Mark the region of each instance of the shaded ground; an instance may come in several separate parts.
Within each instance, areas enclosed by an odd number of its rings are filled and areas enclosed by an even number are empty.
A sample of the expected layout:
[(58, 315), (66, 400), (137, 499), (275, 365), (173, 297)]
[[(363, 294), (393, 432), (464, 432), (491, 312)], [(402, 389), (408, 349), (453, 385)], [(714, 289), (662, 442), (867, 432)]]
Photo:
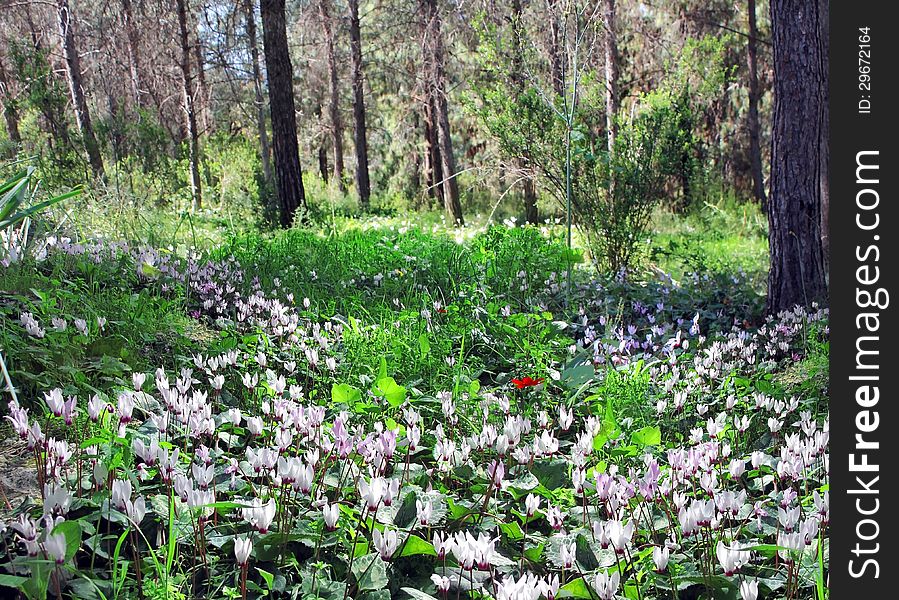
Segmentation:
[(36, 475), (31, 454), (27, 449), (25, 442), (15, 437), (8, 437), (0, 441), (0, 517), (6, 515), (21, 504), (26, 497), (39, 498), (39, 493)]

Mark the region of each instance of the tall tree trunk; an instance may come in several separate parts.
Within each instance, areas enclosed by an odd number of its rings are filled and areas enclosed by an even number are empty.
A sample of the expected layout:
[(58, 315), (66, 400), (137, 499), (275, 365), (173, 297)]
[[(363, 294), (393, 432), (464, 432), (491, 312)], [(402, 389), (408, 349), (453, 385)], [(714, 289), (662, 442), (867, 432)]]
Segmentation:
[(301, 170), (297, 137), (296, 111), (293, 90), (293, 75), (287, 40), (285, 5), (285, 0), (261, 0), (261, 13), (263, 28), (263, 44), (267, 74), (272, 124), (272, 134), (276, 179), (276, 185), (281, 227), (287, 228), (292, 225), (298, 211), (300, 219), (304, 219), (307, 208)]
[(327, 184), (329, 180), (328, 154), (324, 143), (319, 145), (318, 154), (318, 159), (320, 176), (324, 183)]
[(562, 34), (557, 5), (558, 0), (546, 0), (546, 5), (549, 24), (549, 34), (547, 42), (550, 65), (550, 74), (553, 91), (559, 96), (564, 96), (564, 50), (562, 47)]
[(425, 16), (428, 24), (424, 41), (426, 53), (428, 88), (433, 99), (435, 112), (434, 117), (441, 157), (441, 165), (443, 173), (444, 200), (445, 208), (456, 226), (465, 225), (460, 200), (455, 159), (453, 151), (446, 92), (445, 55), (443, 44), (440, 15), (436, 0), (425, 0)]
[(615, 19), (616, 9), (614, 0), (603, 0), (602, 9), (602, 17), (605, 31), (604, 40), (606, 111), (607, 141), (609, 154), (613, 154), (615, 141), (617, 134), (617, 124), (616, 120), (619, 110), (619, 94), (618, 90), (619, 70), (619, 61), (617, 43), (617, 33)]
[(828, 154), (827, 139), (828, 99), (827, 95), (828, 77), (827, 0), (772, 0), (770, 5), (774, 54), (774, 122), (772, 140), (771, 182), (768, 214), (770, 259), (767, 306), (770, 314), (799, 305), (807, 306), (814, 301), (826, 301), (827, 295), (825, 251), (822, 236), (822, 210), (828, 196), (827, 179)]
[(370, 186), (367, 141), (366, 120), (364, 101), (364, 80), (362, 59), (361, 36), (358, 6), (358, 0), (349, 0), (351, 49), (353, 102), (354, 124), (354, 137), (356, 153), (356, 185), (360, 206), (364, 209), (368, 208), (370, 201)]
[(81, 133), (90, 165), (95, 177), (101, 177), (105, 174), (99, 147), (94, 132), (83, 86), (79, 55), (76, 43), (75, 30), (75, 22), (69, 7), (68, 0), (57, 0), (57, 15), (59, 29), (65, 61), (66, 73), (77, 124)]
[(262, 168), (265, 181), (270, 184), (273, 179), (271, 163), (271, 152), (267, 130), (266, 103), (263, 92), (262, 72), (257, 40), (257, 35), (254, 4), (253, 0), (244, 0), (244, 9), (246, 17), (246, 26), (252, 66), (256, 110), (257, 132), (259, 139)]
[(334, 23), (330, 8), (331, 0), (319, 0), (320, 13), (325, 35), (329, 80), (329, 117), (331, 126), (332, 144), (334, 155), (334, 176), (341, 192), (345, 192), (344, 169), (343, 126), (340, 112), (339, 99), (339, 83), (335, 45)]
[(753, 195), (761, 205), (763, 211), (767, 210), (767, 201), (763, 175), (758, 106), (759, 102), (759, 93), (757, 47), (757, 39), (758, 33), (756, 15), (756, 0), (747, 0), (748, 18), (748, 33), (747, 48), (748, 70), (748, 94), (749, 98), (748, 115), (750, 166), (753, 183)]
[(140, 42), (137, 29), (135, 23), (135, 17), (131, 0), (121, 0), (122, 4), (122, 11), (123, 23), (126, 36), (126, 49), (128, 57), (128, 61), (130, 81), (132, 89), (133, 100), (137, 108), (144, 108), (141, 92), (141, 83), (140, 58), (139, 52)]
[(192, 87), (190, 46), (189, 42), (188, 25), (187, 0), (176, 0), (176, 5), (179, 25), (180, 51), (179, 61), (182, 78), (182, 88), (189, 146), (190, 178), (192, 205), (193, 211), (202, 208), (202, 187), (200, 175), (200, 165), (199, 138)]
[(430, 85), (426, 84), (428, 88), (424, 105), (424, 132), (426, 143), (426, 178), (430, 197), (438, 202), (441, 206), (445, 204), (444, 195), (442, 161), (436, 125), (436, 110), (433, 96), (430, 92)]
[(200, 116), (202, 125), (202, 133), (207, 134), (211, 133), (214, 125), (211, 115), (211, 96), (205, 73), (205, 57), (202, 39), (200, 33), (200, 15), (197, 15), (194, 27), (194, 33), (195, 43), (193, 46), (194, 55), (197, 71), (197, 82), (198, 84), (197, 95), (199, 107), (198, 112)]
[(17, 146), (22, 142), (19, 128), (19, 118), (18, 111), (10, 84), (9, 78), (1, 57), (0, 58), (0, 93), (3, 99), (3, 110), (7, 133), (9, 140)]
[[(515, 91), (519, 96), (523, 94), (525, 89), (523, 51), (521, 46), (524, 33), (522, 18), (523, 9), (521, 0), (512, 0), (512, 30), (513, 42), (512, 71), (511, 75)], [(526, 222), (532, 224), (539, 224), (535, 183), (525, 160), (517, 159), (517, 166), (522, 178), (525, 215)]]

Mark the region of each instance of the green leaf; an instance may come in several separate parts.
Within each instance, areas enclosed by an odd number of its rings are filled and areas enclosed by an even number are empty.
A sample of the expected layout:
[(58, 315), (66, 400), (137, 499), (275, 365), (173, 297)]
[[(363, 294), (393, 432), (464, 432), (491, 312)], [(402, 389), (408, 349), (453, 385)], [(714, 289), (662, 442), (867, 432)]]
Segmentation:
[(575, 557), (577, 561), (582, 567), (584, 571), (592, 571), (598, 568), (599, 562), (588, 542), (584, 535), (578, 535), (576, 539)]
[(28, 578), (24, 577), (15, 576), (6, 574), (0, 574), (0, 587), (5, 587), (18, 588), (28, 580)]
[(399, 555), (401, 557), (419, 555), (424, 555), (437, 556), (437, 553), (433, 545), (429, 542), (413, 534), (407, 538)]
[(595, 597), (594, 593), (590, 590), (585, 580), (581, 577), (572, 581), (561, 587), (556, 597), (559, 598), (580, 598), (593, 600)]
[(521, 528), (517, 522), (513, 521), (509, 523), (497, 523), (500, 529), (508, 538), (512, 542), (521, 540), (525, 536)]
[(378, 553), (374, 553), (361, 557), (355, 561), (352, 568), (352, 572), (357, 582), (358, 591), (377, 590), (385, 588), (388, 582), (386, 563), (380, 557)]
[(419, 345), (420, 353), (421, 357), (424, 358), (428, 356), (430, 352), (430, 345), (429, 340), (427, 334), (423, 332), (419, 337), (418, 341)]
[(538, 460), (534, 462), (531, 471), (540, 483), (549, 490), (554, 490), (561, 487), (569, 482), (568, 473), (568, 464), (566, 460), (557, 459), (553, 460)]
[(362, 397), (359, 389), (345, 383), (333, 385), (331, 390), (332, 402), (336, 404), (346, 404), (351, 406), (360, 401)]
[(256, 570), (262, 577), (265, 581), (269, 591), (272, 591), (274, 586), (274, 575), (271, 573), (263, 569), (257, 567)]
[(439, 600), (431, 595), (419, 590), (412, 588), (404, 587), (399, 589), (404, 592), (408, 595), (415, 600)]
[(659, 427), (653, 426), (647, 426), (633, 433), (631, 437), (632, 443), (642, 446), (653, 446), (661, 444), (661, 431)]
[(375, 395), (385, 398), (392, 407), (396, 407), (402, 404), (406, 397), (406, 388), (400, 385), (391, 377), (385, 377), (377, 380), (372, 390)]

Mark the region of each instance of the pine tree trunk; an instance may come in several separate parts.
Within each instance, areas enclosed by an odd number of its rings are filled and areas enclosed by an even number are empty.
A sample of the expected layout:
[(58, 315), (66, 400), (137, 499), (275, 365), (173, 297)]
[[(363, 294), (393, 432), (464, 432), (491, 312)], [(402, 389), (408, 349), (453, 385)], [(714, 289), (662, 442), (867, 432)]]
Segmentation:
[(429, 196), (443, 207), (444, 197), (442, 161), (435, 120), (436, 110), (433, 97), (428, 89), (426, 96), (426, 101), (424, 107), (424, 132), (426, 143), (426, 174)]
[(439, 11), (436, 0), (424, 0), (427, 23), (425, 39), (425, 48), (430, 51), (424, 56), (427, 64), (426, 71), (429, 89), (434, 105), (434, 124), (436, 129), (443, 174), (444, 205), (454, 224), (458, 226), (465, 225), (461, 206), (451, 134), (446, 91), (445, 56)]
[(200, 116), (202, 125), (201, 133), (207, 135), (211, 133), (214, 125), (211, 116), (211, 96), (205, 73), (205, 60), (204, 51), (199, 29), (200, 21), (199, 15), (196, 20), (194, 32), (195, 45), (193, 45), (195, 64), (196, 62), (198, 87), (197, 94), (199, 107), (198, 112)]
[[(7, 133), (9, 140), (17, 146), (21, 143), (21, 135), (19, 129), (19, 115), (6, 70), (1, 57), (0, 60), (0, 92), (3, 98), (3, 110)], [(13, 154), (16, 154), (14, 149)]]
[(767, 201), (763, 174), (758, 106), (759, 102), (759, 94), (757, 44), (758, 32), (756, 14), (756, 0), (748, 0), (747, 4), (748, 16), (748, 33), (747, 48), (748, 70), (748, 118), (750, 167), (753, 184), (753, 195), (760, 204), (763, 211), (767, 210)]
[(801, 305), (806, 306), (815, 301), (827, 301), (826, 265), (822, 231), (822, 212), (829, 194), (826, 182), (828, 162), (827, 133), (828, 105), (827, 89), (828, 81), (827, 0), (772, 0), (770, 6), (773, 35), (775, 82), (774, 120), (772, 144), (770, 195), (768, 212), (770, 260), (767, 307), (770, 314)]
[(345, 166), (344, 162), (343, 129), (339, 103), (339, 83), (335, 44), (334, 23), (330, 5), (333, 0), (319, 0), (320, 14), (325, 35), (329, 82), (329, 117), (331, 126), (332, 144), (334, 155), (334, 176), (341, 192), (346, 192), (344, 177)]
[(144, 108), (143, 101), (141, 94), (141, 80), (139, 46), (139, 38), (136, 26), (133, 8), (131, 0), (122, 0), (122, 11), (123, 23), (126, 36), (125, 39), (128, 58), (129, 73), (134, 103), (137, 108)]
[(182, 89), (189, 147), (190, 179), (192, 206), (193, 210), (199, 210), (202, 206), (202, 187), (199, 169), (199, 138), (192, 87), (190, 46), (189, 42), (186, 0), (176, 0), (176, 4), (179, 26), (180, 50), (179, 64), (182, 77)]
[(322, 180), (326, 185), (329, 180), (328, 154), (325, 145), (321, 144), (318, 150), (319, 173)]
[(370, 201), (370, 186), (367, 141), (366, 118), (364, 100), (364, 81), (361, 44), (361, 34), (358, 7), (358, 0), (349, 0), (350, 14), (350, 24), (352, 75), (354, 126), (354, 136), (356, 152), (356, 187), (360, 205), (363, 210), (368, 208)]
[(547, 42), (550, 62), (550, 74), (553, 91), (559, 96), (564, 96), (564, 64), (562, 44), (562, 36), (557, 4), (559, 0), (546, 0), (547, 12), (549, 24), (549, 38)]
[(254, 0), (244, 0), (244, 9), (246, 17), (246, 24), (253, 77), (256, 113), (257, 134), (259, 138), (261, 160), (264, 179), (267, 183), (271, 184), (273, 180), (271, 161), (271, 152), (267, 129), (266, 102), (264, 95), (261, 63), (258, 48)]
[(609, 154), (613, 154), (615, 141), (617, 134), (617, 125), (616, 118), (619, 111), (619, 94), (618, 90), (619, 70), (619, 63), (615, 17), (615, 0), (603, 0), (602, 11), (602, 18), (605, 30), (604, 41), (605, 75), (606, 109), (607, 143)]
[(263, 30), (263, 43), (268, 83), (273, 135), (272, 135), (280, 225), (285, 228), (290, 227), (297, 216), (301, 219), (305, 218), (306, 204), (298, 146), (295, 101), (293, 93), (293, 75), (287, 40), (285, 6), (285, 0), (261, 0), (261, 11)]
[[(522, 15), (523, 11), (521, 0), (512, 0), (512, 27), (513, 45), (512, 68), (511, 77), (517, 94), (522, 95), (525, 90), (523, 50), (521, 46), (524, 35), (524, 28), (522, 22)], [(517, 163), (518, 170), (522, 178), (525, 215), (526, 222), (535, 225), (539, 223), (539, 216), (537, 208), (537, 200), (535, 183), (525, 160), (518, 158)]]
[(95, 136), (83, 86), (79, 54), (76, 43), (75, 32), (75, 22), (69, 7), (68, 0), (57, 0), (57, 15), (67, 78), (77, 124), (81, 133), (90, 165), (95, 177), (103, 177), (104, 169), (98, 143)]

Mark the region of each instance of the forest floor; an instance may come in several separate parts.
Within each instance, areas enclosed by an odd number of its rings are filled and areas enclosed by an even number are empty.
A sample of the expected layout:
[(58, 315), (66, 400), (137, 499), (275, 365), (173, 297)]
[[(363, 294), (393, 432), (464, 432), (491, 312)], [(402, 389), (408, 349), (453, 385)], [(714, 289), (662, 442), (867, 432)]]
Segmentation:
[[(217, 223), (193, 222), (191, 233), (159, 227), (155, 240), (169, 238), (171, 249), (130, 240), (57, 241), (39, 261), (18, 262), (0, 271), (0, 343), (20, 398), (1, 428), (0, 481), (8, 500), (4, 518), (26, 529), (40, 510), (39, 478), (55, 479), (42, 508), (78, 526), (56, 525), (70, 543), (70, 585), (76, 597), (113, 597), (164, 583), (187, 597), (240, 597), (232, 555), (246, 539), (253, 547), (252, 598), (294, 588), (325, 598), (436, 598), (444, 585), (504, 598), (516, 586), (565, 589), (567, 597), (609, 596), (609, 585), (660, 597), (673, 582), (685, 599), (705, 588), (733, 598), (745, 579), (791, 597), (810, 597), (823, 576), (826, 551), (826, 474), (820, 469), (826, 423), (827, 312), (817, 308), (764, 318), (765, 222), (753, 211), (708, 207), (688, 215), (657, 213), (645, 252), (647, 268), (625, 280), (598, 276), (584, 256), (566, 249), (562, 226), (445, 228), (385, 217), (334, 221), (324, 230), (299, 229), (269, 234), (219, 229)], [(21, 552), (9, 569), (22, 585), (37, 585), (40, 573)], [(173, 540), (155, 555), (134, 538), (125, 542), (129, 519), (144, 535)], [(141, 568), (120, 573), (112, 557), (117, 543), (129, 557), (145, 552)], [(779, 512), (791, 528), (802, 528), (802, 544), (780, 538)], [(211, 560), (203, 578), (193, 571), (198, 549)], [(776, 544), (794, 544), (786, 562), (776, 559)], [(190, 253), (184, 248), (200, 231), (206, 243)], [(740, 578), (722, 575), (733, 562), (743, 568)], [(797, 472), (795, 452), (813, 461)], [(468, 546), (482, 555), (466, 568)], [(452, 538), (446, 558), (438, 548)]]

